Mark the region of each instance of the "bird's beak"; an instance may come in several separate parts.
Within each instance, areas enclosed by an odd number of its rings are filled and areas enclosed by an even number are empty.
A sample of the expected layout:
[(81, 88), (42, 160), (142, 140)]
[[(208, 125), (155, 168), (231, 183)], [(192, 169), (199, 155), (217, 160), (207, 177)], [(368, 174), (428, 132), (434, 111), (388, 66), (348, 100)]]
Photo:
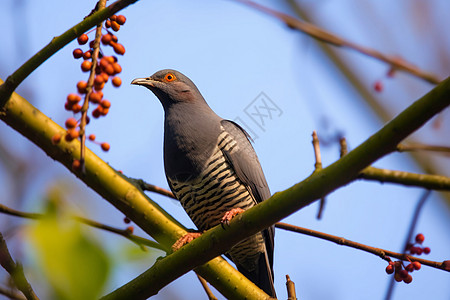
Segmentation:
[(135, 78), (131, 83), (131, 84), (136, 85), (140, 85), (149, 87), (153, 87), (155, 81), (150, 78)]

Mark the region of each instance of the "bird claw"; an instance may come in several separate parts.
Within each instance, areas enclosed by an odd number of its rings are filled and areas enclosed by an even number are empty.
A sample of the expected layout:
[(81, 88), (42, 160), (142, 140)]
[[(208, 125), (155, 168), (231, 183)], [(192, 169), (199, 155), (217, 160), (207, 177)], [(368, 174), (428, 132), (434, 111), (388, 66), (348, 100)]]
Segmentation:
[(200, 237), (202, 234), (203, 233), (195, 232), (190, 232), (181, 237), (172, 245), (172, 249), (174, 252), (178, 250), (183, 246), (187, 244), (196, 238)]
[(228, 225), (232, 218), (239, 214), (244, 212), (244, 210), (240, 208), (234, 208), (229, 211), (226, 212), (223, 217), (221, 221), (222, 226), (222, 228), (224, 224)]

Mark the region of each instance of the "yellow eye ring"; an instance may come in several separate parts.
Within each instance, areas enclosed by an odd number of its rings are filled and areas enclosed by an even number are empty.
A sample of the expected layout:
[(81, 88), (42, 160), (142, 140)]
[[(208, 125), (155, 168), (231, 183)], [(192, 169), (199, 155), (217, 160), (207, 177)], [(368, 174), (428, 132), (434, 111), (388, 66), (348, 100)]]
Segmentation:
[(166, 74), (164, 78), (166, 80), (164, 81), (170, 82), (174, 81), (176, 78), (176, 77), (173, 73), (170, 73)]

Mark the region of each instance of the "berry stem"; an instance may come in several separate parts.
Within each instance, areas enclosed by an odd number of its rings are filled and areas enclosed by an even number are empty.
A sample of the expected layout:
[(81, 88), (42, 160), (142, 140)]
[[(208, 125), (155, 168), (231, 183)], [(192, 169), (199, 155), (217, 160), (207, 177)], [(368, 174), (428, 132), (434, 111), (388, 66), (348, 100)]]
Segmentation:
[[(81, 111), (82, 115), (80, 125), (80, 132), (80, 162), (81, 172), (85, 174), (85, 154), (86, 148), (85, 144), (86, 138), (85, 129), (87, 122), (87, 113), (89, 106), (89, 97), (92, 92), (92, 90), (96, 73), (95, 71), (97, 64), (100, 48), (100, 42), (102, 34), (103, 20), (97, 24), (95, 37), (93, 45), (92, 60), (92, 66), (90, 72), (83, 105)], [(99, 0), (97, 7), (98, 11), (102, 9), (106, 6), (106, 0)]]

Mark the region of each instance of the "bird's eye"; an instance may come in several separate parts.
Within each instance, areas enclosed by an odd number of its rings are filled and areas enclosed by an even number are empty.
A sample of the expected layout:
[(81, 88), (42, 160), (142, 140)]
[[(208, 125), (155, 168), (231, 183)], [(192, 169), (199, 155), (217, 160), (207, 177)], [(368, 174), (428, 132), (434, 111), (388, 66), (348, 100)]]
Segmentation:
[(165, 75), (164, 79), (168, 82), (174, 81), (176, 78), (176, 76), (174, 74), (170, 73), (169, 73)]

